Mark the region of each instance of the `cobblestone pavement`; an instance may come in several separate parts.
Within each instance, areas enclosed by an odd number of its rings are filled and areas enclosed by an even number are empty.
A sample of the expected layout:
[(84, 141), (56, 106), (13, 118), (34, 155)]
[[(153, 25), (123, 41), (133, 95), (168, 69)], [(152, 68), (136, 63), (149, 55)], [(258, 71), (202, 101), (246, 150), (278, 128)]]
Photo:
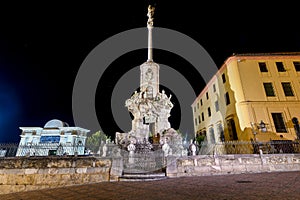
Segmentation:
[(95, 184), (81, 185), (52, 189), (48, 189), (26, 192), (21, 192), (3, 195), (0, 195), (0, 200), (50, 200), (99, 200), (103, 199), (118, 200), (145, 200), (149, 199), (168, 200), (180, 200), (199, 199), (204, 200), (208, 199), (221, 200), (234, 200), (238, 199), (249, 200), (253, 199), (258, 200), (262, 199), (281, 200), (293, 200), (300, 199), (300, 172), (273, 172), (271, 173), (257, 173), (249, 174), (227, 175), (203, 176), (195, 177), (170, 178), (162, 180), (133, 182), (104, 182)]

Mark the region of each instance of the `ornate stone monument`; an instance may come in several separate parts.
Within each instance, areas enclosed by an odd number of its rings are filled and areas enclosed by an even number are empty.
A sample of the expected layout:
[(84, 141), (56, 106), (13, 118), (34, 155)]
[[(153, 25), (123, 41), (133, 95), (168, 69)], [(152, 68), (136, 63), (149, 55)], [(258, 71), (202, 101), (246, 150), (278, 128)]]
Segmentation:
[(134, 117), (132, 121), (132, 129), (127, 133), (116, 133), (116, 143), (119, 144), (128, 145), (131, 140), (136, 140), (133, 142), (137, 143), (142, 142), (146, 139), (148, 141), (149, 136), (157, 137), (157, 135), (162, 135), (164, 131), (171, 128), (170, 124), (168, 120), (173, 105), (171, 101), (171, 94), (169, 97), (166, 95), (164, 90), (159, 91), (159, 65), (153, 61), (152, 48), (152, 36), (154, 8), (155, 7), (149, 6), (147, 15), (148, 17), (147, 25), (148, 31), (148, 57), (147, 61), (140, 66), (140, 91), (135, 91), (133, 95), (128, 99), (126, 100), (125, 105)]

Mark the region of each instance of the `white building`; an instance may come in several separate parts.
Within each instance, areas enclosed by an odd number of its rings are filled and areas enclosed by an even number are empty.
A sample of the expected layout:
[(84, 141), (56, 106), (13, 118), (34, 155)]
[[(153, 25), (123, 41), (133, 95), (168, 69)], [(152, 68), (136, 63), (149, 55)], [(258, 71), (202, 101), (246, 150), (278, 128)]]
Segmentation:
[(78, 127), (71, 127), (66, 123), (56, 119), (48, 121), (43, 128), (39, 127), (19, 127), (22, 131), (21, 136), (20, 134), (21, 139), (19, 145), (16, 156), (37, 156), (60, 155), (84, 155), (85, 145), (87, 134), (90, 130)]

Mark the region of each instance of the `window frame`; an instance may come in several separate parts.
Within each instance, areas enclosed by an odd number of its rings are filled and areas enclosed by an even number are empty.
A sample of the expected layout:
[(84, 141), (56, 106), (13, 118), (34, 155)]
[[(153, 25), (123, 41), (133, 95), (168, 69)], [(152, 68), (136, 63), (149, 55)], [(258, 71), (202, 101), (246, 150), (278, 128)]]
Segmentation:
[(220, 110), (219, 105), (219, 101), (217, 99), (215, 102), (215, 111), (218, 112)]
[(226, 79), (225, 74), (224, 72), (222, 75), (222, 82), (225, 83), (226, 83)]
[(225, 104), (228, 105), (230, 104), (230, 99), (229, 94), (227, 91), (224, 95), (225, 99)]
[(275, 129), (276, 132), (279, 133), (286, 133), (288, 132), (287, 129), (286, 123), (284, 119), (283, 113), (281, 112), (274, 112), (272, 113), (271, 114), (272, 118)]
[[(273, 83), (271, 82), (263, 82), (263, 86), (265, 91), (266, 96), (269, 97), (274, 97), (276, 96), (274, 86), (273, 88)], [(269, 89), (271, 90), (268, 90)]]
[(269, 72), (268, 68), (267, 67), (266, 62), (258, 62), (259, 67), (260, 71), (260, 72), (265, 73)]
[(295, 96), (291, 82), (281, 82), (282, 88), (285, 96), (288, 97), (293, 97)]
[(293, 61), (294, 68), (296, 72), (300, 72), (300, 61)]
[(277, 61), (279, 62), (275, 62), (277, 69), (278, 72), (286, 72), (286, 70), (284, 66), (283, 62)]

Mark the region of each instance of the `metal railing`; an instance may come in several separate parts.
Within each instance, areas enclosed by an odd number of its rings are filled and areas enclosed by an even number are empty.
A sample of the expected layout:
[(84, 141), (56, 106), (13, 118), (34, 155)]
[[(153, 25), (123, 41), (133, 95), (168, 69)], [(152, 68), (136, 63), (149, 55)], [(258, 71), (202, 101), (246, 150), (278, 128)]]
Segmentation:
[(4, 143), (0, 144), (0, 157), (15, 157), (16, 153), (18, 149), (19, 144), (17, 143)]
[(203, 142), (199, 145), (198, 146), (198, 155), (206, 155), (219, 154), (217, 155), (226, 154), (257, 154), (261, 153), (265, 154), (269, 154), (292, 153), (300, 153), (300, 141), (282, 140), (272, 140), (268, 142), (241, 141), (231, 141), (212, 143), (207, 142)]
[[(197, 155), (211, 155), (215, 154), (219, 155), (226, 154), (257, 154), (261, 153), (266, 154), (277, 154), (286, 153), (284, 154), (294, 153), (292, 154), (300, 153), (300, 141), (280, 140), (272, 140), (268, 142), (239, 141), (231, 141), (212, 143), (205, 141), (198, 145), (197, 146)], [(84, 145), (61, 144), (55, 143), (47, 143), (27, 145), (20, 145), (16, 143), (0, 143), (0, 157), (7, 157), (30, 156), (45, 156), (54, 155), (59, 156), (66, 155), (64, 156), (85, 155), (89, 155), (88, 150)]]
[(85, 155), (86, 153), (85, 145), (79, 144), (74, 145), (70, 144), (46, 143), (34, 144), (20, 145), (16, 143), (9, 143), (5, 144), (0, 144), (0, 157), (8, 157), (29, 156), (48, 156), (55, 155), (59, 156), (66, 155)]

